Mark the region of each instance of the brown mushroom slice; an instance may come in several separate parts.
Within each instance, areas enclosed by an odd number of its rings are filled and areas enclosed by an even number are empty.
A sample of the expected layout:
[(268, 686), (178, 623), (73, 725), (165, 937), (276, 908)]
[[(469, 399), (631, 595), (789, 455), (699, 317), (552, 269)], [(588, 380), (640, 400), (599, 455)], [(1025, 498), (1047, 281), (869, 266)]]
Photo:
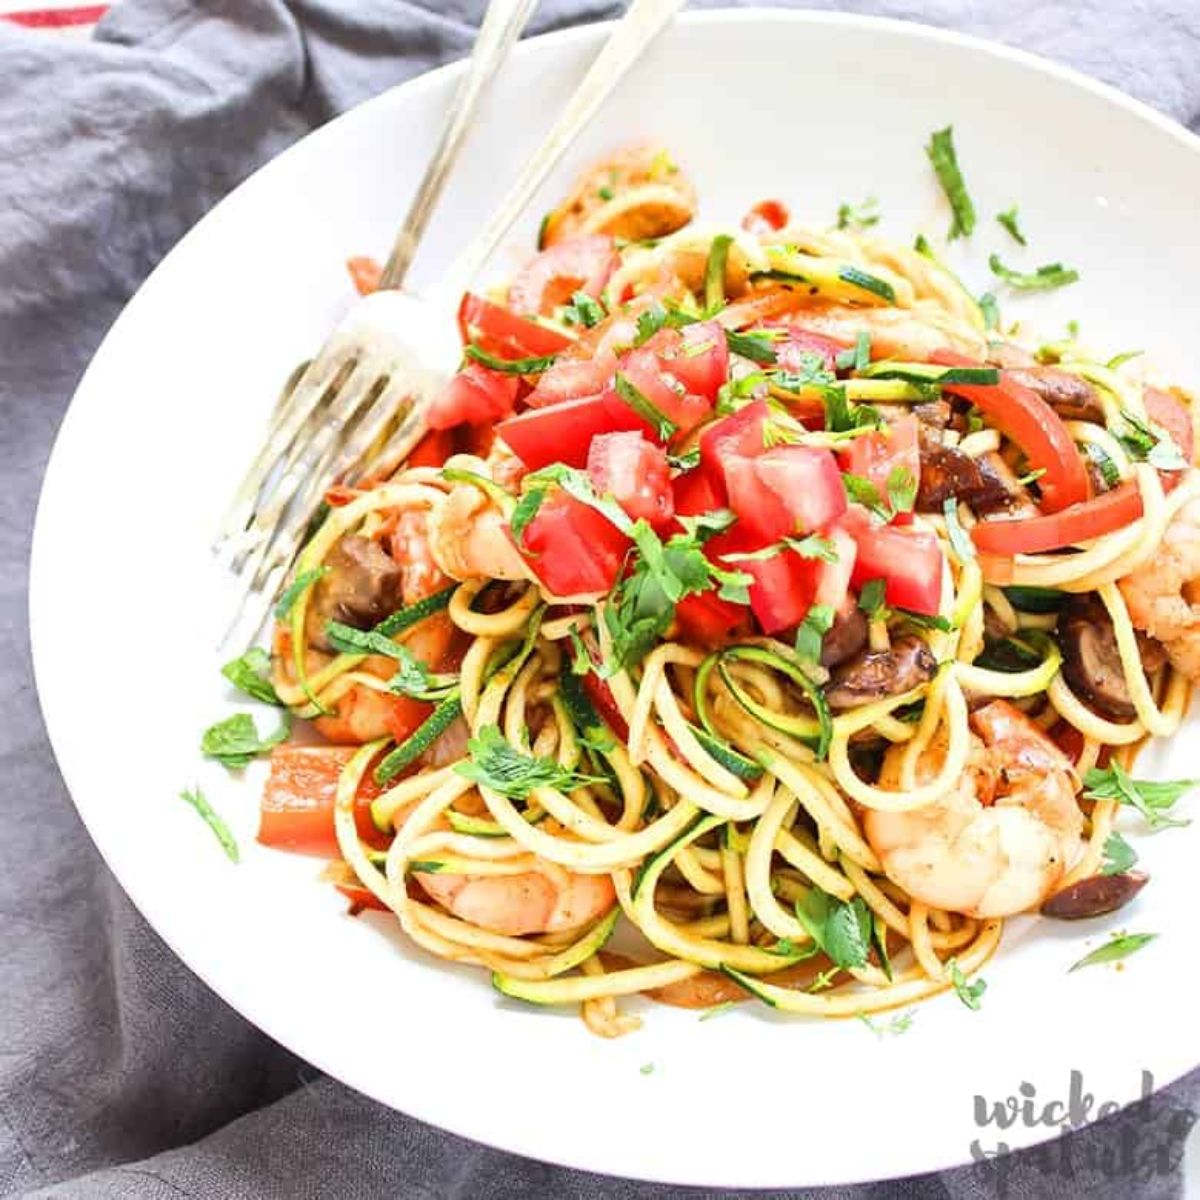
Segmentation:
[(1079, 881), (1055, 893), (1044, 902), (1040, 910), (1043, 915), (1066, 920), (1084, 919), (1104, 915), (1118, 910), (1134, 898), (1149, 880), (1149, 875), (1139, 871), (1128, 871), (1120, 874), (1092, 876)]
[(932, 679), (937, 669), (936, 660), (924, 641), (913, 635), (896, 640), (887, 651), (866, 651), (837, 669), (825, 694), (831, 709), (846, 709), (908, 691)]
[(868, 625), (866, 616), (852, 600), (835, 618), (832, 625), (823, 637), (820, 657), (821, 665), (829, 669), (837, 667), (859, 654), (867, 643)]
[(1104, 411), (1098, 393), (1091, 383), (1076, 374), (1050, 366), (1035, 366), (1011, 369), (1006, 373), (1009, 379), (1031, 389), (1050, 405), (1063, 418), (1104, 423)]
[(1130, 696), (1111, 620), (1103, 603), (1093, 594), (1069, 596), (1060, 614), (1057, 627), (1058, 640), (1063, 654), (1062, 674), (1067, 684), (1081, 700), (1100, 715), (1115, 721), (1128, 722), (1136, 715)]
[(320, 649), (330, 649), (325, 633), (327, 621), (334, 620), (359, 628), (368, 628), (382, 620), (401, 606), (402, 569), (376, 541), (355, 534), (341, 538), (324, 560), (328, 571), (315, 586), (306, 621), (306, 629), (310, 645)]
[(921, 468), (916, 507), (921, 512), (941, 512), (947, 499), (963, 500), (977, 514), (986, 515), (1000, 511), (1011, 511), (1020, 506), (1023, 498), (1014, 478), (997, 470), (989, 454), (976, 459), (954, 447), (945, 445), (930, 436), (921, 440), (920, 458)]

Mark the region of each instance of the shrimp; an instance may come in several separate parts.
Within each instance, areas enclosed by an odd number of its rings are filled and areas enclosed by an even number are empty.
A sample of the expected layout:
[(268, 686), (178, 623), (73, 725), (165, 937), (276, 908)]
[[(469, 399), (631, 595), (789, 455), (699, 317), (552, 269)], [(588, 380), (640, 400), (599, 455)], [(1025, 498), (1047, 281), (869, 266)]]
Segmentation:
[(428, 531), (429, 548), (440, 569), (452, 578), (461, 580), (480, 579), (522, 580), (531, 578), (530, 570), (505, 531), (505, 516), (486, 494), (469, 484), (455, 487), (430, 515)]
[[(971, 723), (977, 734), (965, 776), (944, 799), (910, 812), (867, 811), (863, 828), (888, 877), (925, 905), (975, 917), (1002, 917), (1032, 909), (1053, 892), (1082, 848), (1083, 816), (1076, 799), (1078, 780), (1069, 759), (1022, 713), (1005, 700), (995, 700), (973, 713)], [(918, 783), (932, 779), (944, 758), (947, 738), (941, 731), (917, 762)], [(904, 746), (895, 746), (885, 756), (880, 785), (899, 790)]]
[(647, 144), (626, 148), (592, 165), (578, 177), (565, 202), (549, 216), (542, 233), (543, 248), (578, 235), (603, 234), (632, 241), (664, 236), (681, 228), (693, 218), (697, 202), (695, 188), (665, 150)]
[(575, 928), (598, 918), (610, 909), (615, 900), (615, 891), (609, 876), (572, 873), (554, 864), (538, 860), (534, 868), (516, 875), (482, 876), (418, 873), (414, 877), (430, 897), (460, 919), (497, 933), (512, 936), (559, 932)]
[(1118, 582), (1132, 622), (1136, 628), (1162, 643), (1173, 667), (1192, 680), (1200, 680), (1200, 497), (1187, 501), (1172, 517), (1154, 554), (1143, 564)]

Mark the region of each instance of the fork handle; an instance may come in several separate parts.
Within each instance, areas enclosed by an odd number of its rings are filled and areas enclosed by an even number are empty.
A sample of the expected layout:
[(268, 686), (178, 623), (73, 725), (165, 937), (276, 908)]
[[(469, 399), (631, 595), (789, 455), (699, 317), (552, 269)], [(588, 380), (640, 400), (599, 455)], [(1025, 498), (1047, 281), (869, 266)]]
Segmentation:
[(474, 122), (475, 114), (494, 77), (527, 23), (538, 0), (491, 0), (477, 35), (468, 68), (454, 95), (440, 139), (401, 226), (381, 276), (380, 288), (396, 290), (401, 287), (431, 215)]
[(685, 4), (687, 0), (633, 0), (566, 105), (560, 117), (526, 163), (513, 186), (482, 230), (450, 267), (437, 292), (454, 305), (516, 222), (552, 169), (656, 35)]

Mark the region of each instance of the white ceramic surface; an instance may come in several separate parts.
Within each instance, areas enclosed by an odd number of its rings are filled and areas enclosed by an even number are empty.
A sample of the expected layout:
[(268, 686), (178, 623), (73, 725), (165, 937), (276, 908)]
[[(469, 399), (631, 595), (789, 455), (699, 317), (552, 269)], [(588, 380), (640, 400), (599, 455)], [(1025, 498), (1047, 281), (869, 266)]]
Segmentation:
[[(1072, 1067), (1098, 1099), (1134, 1099), (1145, 1068), (1162, 1084), (1200, 1061), (1189, 969), (1198, 827), (1134, 840), (1155, 880), (1131, 909), (1093, 926), (1011, 924), (978, 1013), (947, 997), (921, 1008), (906, 1035), (880, 1039), (857, 1021), (823, 1024), (781, 1019), (751, 1004), (701, 1024), (694, 1014), (645, 1005), (645, 1029), (611, 1044), (592, 1038), (573, 1014), (528, 1009), (496, 997), (483, 973), (431, 962), (376, 916), (351, 921), (311, 860), (263, 851), (253, 844), (261, 764), (236, 779), (198, 757), (199, 731), (234, 708), (213, 650), (217, 580), (207, 549), (216, 519), (288, 369), (314, 348), (352, 297), (342, 263), (352, 253), (382, 253), (433, 140), (458, 69), (451, 66), (388, 93), (343, 116), (269, 164), (206, 217), (162, 263), (116, 323), (80, 386), (55, 448), (39, 510), (30, 603), (39, 693), (60, 766), (92, 837), (136, 904), (182, 959), (238, 1010), (284, 1044), (355, 1088), (431, 1123), (503, 1148), (592, 1170), (697, 1184), (744, 1186), (817, 1184), (915, 1172), (968, 1160), (973, 1139), (1021, 1144), (1049, 1136), (1047, 1128), (977, 1129), (973, 1097), (1001, 1100), (1028, 1080), (1043, 1097), (1065, 1097)], [(828, 15), (749, 11), (688, 16), (653, 48), (546, 190), (547, 205), (579, 163), (636, 134), (663, 140), (698, 181), (705, 216), (735, 218), (759, 197), (781, 195), (812, 220), (830, 221), (840, 201), (879, 196), (886, 234), (944, 234), (949, 216), (921, 150), (930, 132), (952, 121), (981, 221), (968, 258), (958, 242), (950, 259), (983, 289), (989, 248), (1026, 267), (1056, 258), (1081, 269), (1081, 284), (1015, 308), (1054, 331), (1076, 317), (1088, 339), (1113, 351), (1145, 347), (1183, 383), (1200, 384), (1194, 298), (1200, 255), (1194, 222), (1200, 175), (1197, 141), (1151, 111), (1076, 75), (1013, 51), (917, 26)], [(598, 45), (603, 31), (588, 27), (534, 40), (515, 54), (419, 261), (414, 281), (428, 280), (485, 213)], [(1067, 975), (1067, 966), (1116, 927), (1162, 934), (1120, 972), (1104, 967)], [(197, 781), (232, 823), (245, 853), (235, 868), (176, 793)], [(1154, 764), (1169, 774), (1196, 774), (1195, 727)], [(992, 217), (1017, 202), (1032, 246), (1021, 253)], [(62, 636), (77, 625), (80, 580), (87, 580), (89, 637)], [(530, 243), (542, 205), (532, 211), (504, 271)]]

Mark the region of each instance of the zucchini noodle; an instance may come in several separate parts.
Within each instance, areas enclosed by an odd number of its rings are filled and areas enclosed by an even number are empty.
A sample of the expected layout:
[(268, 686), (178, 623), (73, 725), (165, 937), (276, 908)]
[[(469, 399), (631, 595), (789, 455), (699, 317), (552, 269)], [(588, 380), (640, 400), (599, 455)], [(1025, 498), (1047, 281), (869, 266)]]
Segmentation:
[[(859, 230), (782, 220), (783, 228), (680, 223), (694, 200), (661, 163), (647, 168), (639, 210), (623, 159), (610, 184), (584, 190), (547, 223), (600, 237), (621, 216), (604, 274), (533, 320), (507, 311), (499, 332), (487, 324), (508, 293), (461, 313), (476, 389), (486, 376), (508, 397), (495, 448), (399, 468), (377, 484), (341, 484), (297, 560), (277, 618), (271, 680), (280, 703), (337, 746), (300, 741), (276, 749), (268, 791), (306, 803), (322, 769), (340, 863), (331, 879), (433, 957), (484, 968), (501, 994), (526, 1003), (576, 1007), (588, 1028), (604, 1038), (633, 1032), (641, 1020), (617, 1004), (640, 994), (687, 1006), (752, 997), (781, 1011), (820, 1019), (886, 1011), (962, 987), (996, 952), (1005, 919), (1106, 871), (1127, 807), (1094, 783), (1112, 760), (1128, 770), (1144, 743), (1178, 733), (1200, 668), (1200, 611), (1190, 600), (1200, 573), (1200, 472), (1168, 456), (1160, 438), (1183, 439), (1183, 418), (1143, 379), (1087, 359), (1072, 341), (1043, 346), (1019, 389), (991, 362), (1034, 362), (1000, 341), (992, 311), (918, 239), (916, 250)], [(595, 366), (608, 374), (576, 402), (592, 422), (614, 394), (627, 409), (611, 436), (642, 448), (626, 479), (564, 422), (535, 447), (520, 432), (553, 417), (559, 382)], [(801, 459), (842, 482), (835, 496), (817, 496), (817, 476), (784, 473)], [(479, 417), (432, 440), (479, 447)], [(1012, 392), (1037, 401), (1036, 421), (1011, 419)], [(719, 421), (751, 421), (727, 442), (707, 435)], [(657, 357), (668, 384), (639, 390)], [(706, 393), (710, 351), (723, 376)], [(656, 213), (677, 222), (647, 235)]]

